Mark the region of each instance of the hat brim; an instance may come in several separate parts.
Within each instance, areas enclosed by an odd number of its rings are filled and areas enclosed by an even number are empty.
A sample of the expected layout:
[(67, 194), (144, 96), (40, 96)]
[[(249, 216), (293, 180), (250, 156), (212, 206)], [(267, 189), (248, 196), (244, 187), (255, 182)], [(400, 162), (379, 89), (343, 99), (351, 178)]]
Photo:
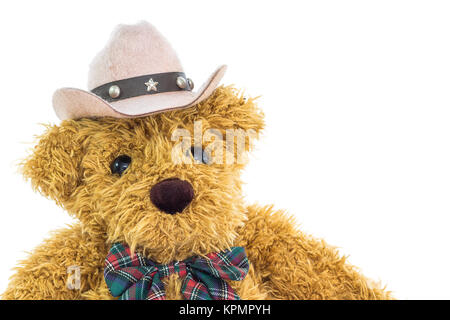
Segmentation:
[(63, 88), (56, 90), (53, 96), (53, 106), (57, 115), (61, 120), (72, 119), (76, 119), (88, 117), (104, 117), (127, 118), (133, 118), (146, 116), (152, 114), (178, 109), (182, 109), (190, 107), (209, 97), (216, 88), (224, 75), (227, 67), (223, 65), (218, 68), (196, 92), (186, 91), (169, 92), (157, 94), (140, 96), (109, 103), (91, 92), (75, 88)]

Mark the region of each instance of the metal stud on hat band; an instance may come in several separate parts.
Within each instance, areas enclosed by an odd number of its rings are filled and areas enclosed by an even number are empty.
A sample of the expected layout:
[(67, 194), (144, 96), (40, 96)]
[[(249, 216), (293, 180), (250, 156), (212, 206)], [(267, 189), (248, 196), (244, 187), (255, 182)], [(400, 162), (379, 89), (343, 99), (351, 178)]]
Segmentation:
[(188, 78), (187, 81), (191, 91), (192, 90), (194, 89), (194, 83), (192, 79), (190, 78)]
[(176, 82), (177, 86), (181, 89), (185, 89), (187, 86), (187, 82), (185, 78), (186, 77), (180, 76), (178, 76)]
[(120, 87), (117, 86), (117, 85), (114, 85), (110, 86), (110, 87), (108, 91), (110, 97), (114, 99), (118, 98), (120, 95)]

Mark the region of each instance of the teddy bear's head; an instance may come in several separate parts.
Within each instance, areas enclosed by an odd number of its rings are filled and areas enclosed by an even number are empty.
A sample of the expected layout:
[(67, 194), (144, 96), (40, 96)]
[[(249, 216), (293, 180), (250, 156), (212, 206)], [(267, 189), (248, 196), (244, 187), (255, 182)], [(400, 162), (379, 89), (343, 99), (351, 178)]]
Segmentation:
[(108, 118), (69, 120), (63, 121), (60, 126), (49, 126), (23, 164), (23, 173), (42, 194), (51, 198), (82, 222), (85, 232), (104, 237), (108, 243), (123, 242), (161, 263), (182, 259), (194, 254), (206, 254), (213, 251), (222, 250), (231, 245), (238, 228), (245, 220), (241, 191), (240, 172), (245, 162), (242, 157), (251, 146), (251, 141), (263, 127), (263, 116), (252, 99), (246, 99), (233, 87), (219, 87), (208, 99), (191, 108), (158, 114), (141, 118), (124, 119)]

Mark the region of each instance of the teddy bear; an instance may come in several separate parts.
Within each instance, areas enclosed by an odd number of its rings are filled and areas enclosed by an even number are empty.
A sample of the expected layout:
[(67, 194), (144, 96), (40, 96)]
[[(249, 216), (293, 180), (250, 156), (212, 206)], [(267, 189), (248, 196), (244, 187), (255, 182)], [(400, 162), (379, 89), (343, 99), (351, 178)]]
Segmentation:
[(132, 25), (119, 25), (104, 48), (90, 64), (88, 91), (72, 88), (61, 88), (53, 95), (53, 106), (62, 123), (48, 126), (22, 165), (22, 172), (31, 182), (33, 188), (65, 209), (77, 222), (66, 228), (54, 232), (19, 265), (2, 297), (8, 299), (179, 299), (206, 300), (263, 299), (391, 299), (391, 293), (364, 276), (333, 248), (322, 241), (300, 231), (292, 217), (270, 205), (247, 205), (242, 195), (241, 172), (248, 162), (247, 155), (264, 127), (264, 116), (253, 98), (248, 97), (235, 87), (218, 85), (227, 67), (221, 66), (194, 92), (194, 81), (184, 73), (177, 55), (164, 37), (150, 23), (142, 22)]

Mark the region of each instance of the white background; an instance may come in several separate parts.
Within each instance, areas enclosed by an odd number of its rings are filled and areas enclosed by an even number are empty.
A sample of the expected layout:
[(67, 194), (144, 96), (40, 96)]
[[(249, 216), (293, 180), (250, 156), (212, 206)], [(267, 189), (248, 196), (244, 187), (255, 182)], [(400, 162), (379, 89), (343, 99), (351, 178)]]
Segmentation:
[(445, 1), (183, 1), (109, 1), (10, 1), (2, 3), (0, 15), (0, 70), (1, 150), (0, 291), (4, 290), (15, 263), (47, 236), (49, 231), (71, 222), (70, 217), (52, 202), (35, 193), (17, 172), (15, 163), (25, 155), (34, 135), (43, 131), (39, 123), (59, 123), (51, 107), (51, 95), (56, 88), (66, 86), (85, 88), (89, 61), (102, 47), (116, 23), (132, 23), (145, 19), (155, 24), (170, 40), (182, 59), (186, 71), (199, 85), (218, 64), (227, 63), (230, 69), (222, 82), (233, 83), (254, 96), (261, 95), (260, 105), (266, 113), (267, 127), (245, 174), (245, 192), (249, 202), (272, 203), (296, 216), (303, 230), (334, 245), (368, 276), (383, 283), (400, 299), (448, 299), (450, 282), (449, 225), (450, 217), (450, 4)]

